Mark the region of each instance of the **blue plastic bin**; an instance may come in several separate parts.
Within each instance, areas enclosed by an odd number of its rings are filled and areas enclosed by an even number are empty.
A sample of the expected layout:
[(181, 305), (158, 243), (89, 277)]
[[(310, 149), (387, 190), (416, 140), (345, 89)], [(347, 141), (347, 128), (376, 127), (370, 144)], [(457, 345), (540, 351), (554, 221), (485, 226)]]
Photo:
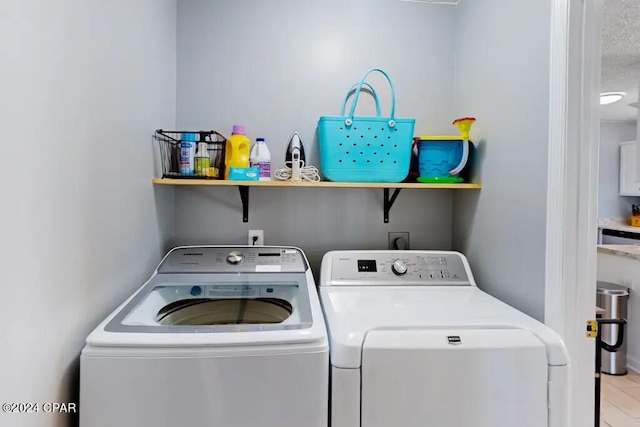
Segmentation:
[[(419, 176), (418, 181), (423, 182), (462, 182), (463, 180), (460, 176), (460, 172), (466, 165), (468, 158), (468, 145), (465, 151), (465, 145), (470, 143), (458, 137), (436, 136), (431, 137), (418, 137), (418, 158)], [(457, 170), (457, 173), (450, 172)]]

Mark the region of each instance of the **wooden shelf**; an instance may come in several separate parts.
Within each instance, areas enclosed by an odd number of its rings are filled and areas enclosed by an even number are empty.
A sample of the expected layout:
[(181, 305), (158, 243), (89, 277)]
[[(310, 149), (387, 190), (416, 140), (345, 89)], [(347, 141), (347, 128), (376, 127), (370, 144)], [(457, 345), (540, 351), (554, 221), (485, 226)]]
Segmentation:
[(236, 186), (259, 187), (313, 187), (336, 188), (385, 188), (408, 189), (458, 189), (477, 190), (482, 188), (481, 184), (472, 183), (452, 184), (402, 183), (361, 183), (324, 181), (320, 182), (302, 182), (280, 181), (239, 181), (219, 180), (155, 178), (152, 182), (157, 185), (192, 186)]
[[(238, 188), (242, 202), (243, 222), (248, 222), (249, 192), (249, 187), (297, 187), (320, 188), (383, 188), (383, 219), (385, 223), (389, 223), (389, 212), (401, 190), (408, 189), (478, 190), (482, 188), (481, 184), (468, 183), (458, 184), (437, 184), (415, 183), (367, 183), (333, 182), (329, 181), (317, 182), (266, 181), (240, 181), (220, 180), (155, 178), (152, 182), (157, 185), (188, 186), (230, 186)], [(390, 189), (394, 189), (393, 194), (390, 195)]]

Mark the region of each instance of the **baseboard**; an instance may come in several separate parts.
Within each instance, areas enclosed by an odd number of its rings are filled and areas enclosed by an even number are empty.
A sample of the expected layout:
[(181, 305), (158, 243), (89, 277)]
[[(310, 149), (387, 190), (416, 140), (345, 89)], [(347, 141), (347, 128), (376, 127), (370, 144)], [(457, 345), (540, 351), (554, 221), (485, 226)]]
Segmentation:
[(640, 360), (632, 358), (627, 355), (627, 368), (637, 373), (640, 373)]

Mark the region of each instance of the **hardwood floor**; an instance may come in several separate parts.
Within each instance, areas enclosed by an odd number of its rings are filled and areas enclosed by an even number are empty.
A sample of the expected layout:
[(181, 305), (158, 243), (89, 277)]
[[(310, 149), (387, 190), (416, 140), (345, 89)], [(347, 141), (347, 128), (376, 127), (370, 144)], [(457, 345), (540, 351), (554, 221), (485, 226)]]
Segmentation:
[(626, 376), (614, 376), (602, 374), (601, 413), (601, 427), (626, 427), (628, 426), (640, 427), (640, 374), (630, 370)]

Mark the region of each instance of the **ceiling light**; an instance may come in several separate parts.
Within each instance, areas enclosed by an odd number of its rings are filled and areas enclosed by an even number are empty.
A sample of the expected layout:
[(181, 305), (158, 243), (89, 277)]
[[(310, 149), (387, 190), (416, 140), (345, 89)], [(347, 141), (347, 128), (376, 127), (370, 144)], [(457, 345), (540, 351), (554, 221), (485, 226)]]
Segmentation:
[(608, 105), (619, 101), (627, 94), (624, 92), (608, 92), (604, 93), (600, 93), (600, 105)]

